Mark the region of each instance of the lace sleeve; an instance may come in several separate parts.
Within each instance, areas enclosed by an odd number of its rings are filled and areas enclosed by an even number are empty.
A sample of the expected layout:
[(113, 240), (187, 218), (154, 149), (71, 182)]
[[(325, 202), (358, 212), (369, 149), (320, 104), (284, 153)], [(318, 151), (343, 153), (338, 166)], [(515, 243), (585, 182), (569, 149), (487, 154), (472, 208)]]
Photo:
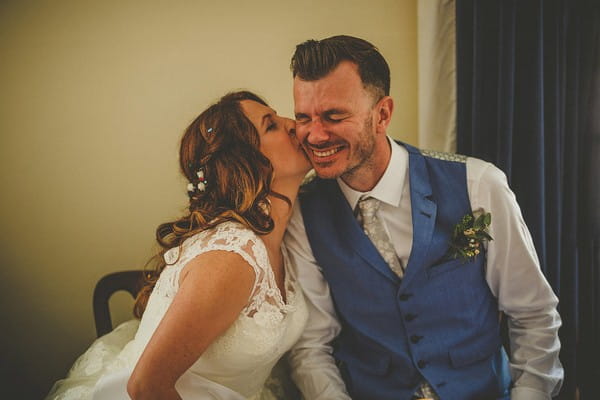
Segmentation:
[(236, 222), (225, 222), (212, 229), (202, 232), (190, 238), (183, 244), (180, 257), (179, 248), (174, 248), (165, 253), (166, 264), (171, 264), (168, 269), (173, 269), (170, 279), (173, 285), (177, 285), (180, 272), (187, 263), (197, 256), (208, 251), (221, 250), (234, 252), (240, 255), (253, 269), (255, 273), (255, 282), (247, 305), (242, 312), (251, 317), (262, 305), (266, 301), (272, 304), (282, 304), (281, 296), (276, 286), (265, 246), (261, 239), (251, 230)]

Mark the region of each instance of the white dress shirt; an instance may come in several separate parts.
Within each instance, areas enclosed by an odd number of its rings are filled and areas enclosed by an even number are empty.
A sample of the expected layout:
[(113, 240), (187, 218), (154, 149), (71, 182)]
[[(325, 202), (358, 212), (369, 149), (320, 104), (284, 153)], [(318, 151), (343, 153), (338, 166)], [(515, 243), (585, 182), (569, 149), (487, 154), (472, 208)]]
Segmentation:
[[(510, 366), (514, 387), (511, 392), (512, 400), (547, 399), (558, 393), (563, 379), (563, 370), (558, 358), (560, 343), (557, 336), (561, 321), (556, 308), (558, 300), (541, 272), (535, 249), (514, 194), (509, 187), (504, 173), (492, 164), (469, 156), (466, 163), (468, 192), (472, 210), (484, 210), (493, 216), (489, 231), (493, 239), (487, 246), (486, 280), (493, 294), (498, 300), (499, 310), (507, 314), (511, 343)], [(307, 400), (334, 399), (349, 399), (332, 356), (330, 342), (341, 330), (330, 296), (329, 288), (312, 253), (306, 234), (299, 205), (296, 204), (285, 239), (297, 277), (305, 293), (310, 312), (309, 321), (304, 333), (289, 355), (294, 380)], [(392, 150), (390, 162), (382, 178), (370, 192), (364, 193), (353, 190), (338, 178), (338, 183), (351, 208), (355, 209), (360, 196), (367, 195), (379, 199), (381, 203), (378, 213), (383, 222), (403, 266), (407, 265), (412, 245), (412, 223), (407, 149), (390, 140)]]

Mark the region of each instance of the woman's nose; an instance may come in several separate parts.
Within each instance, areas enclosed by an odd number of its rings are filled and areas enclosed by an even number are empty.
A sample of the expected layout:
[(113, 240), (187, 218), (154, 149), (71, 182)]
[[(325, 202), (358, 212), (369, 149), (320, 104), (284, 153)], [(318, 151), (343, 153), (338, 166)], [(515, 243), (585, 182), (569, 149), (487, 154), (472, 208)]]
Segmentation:
[(296, 124), (295, 120), (294, 120), (287, 118), (284, 117), (284, 124), (285, 128), (289, 135), (295, 137), (296, 135)]

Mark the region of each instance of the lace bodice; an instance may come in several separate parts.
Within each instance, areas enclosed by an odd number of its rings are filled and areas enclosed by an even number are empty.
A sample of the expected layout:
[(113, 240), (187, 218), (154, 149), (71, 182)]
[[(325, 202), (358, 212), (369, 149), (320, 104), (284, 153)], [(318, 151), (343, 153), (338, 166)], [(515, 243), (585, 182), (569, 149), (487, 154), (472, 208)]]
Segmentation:
[(179, 276), (184, 266), (195, 257), (203, 253), (214, 250), (232, 251), (240, 255), (255, 272), (255, 283), (248, 302), (233, 325), (211, 345), (186, 373), (200, 375), (230, 388), (249, 398), (258, 397), (261, 388), (275, 362), (295, 343), (303, 329), (307, 318), (307, 312), (301, 290), (288, 272), (289, 262), (286, 250), (282, 248), (285, 270), (285, 297), (277, 286), (264, 243), (254, 232), (235, 222), (225, 222), (212, 229), (201, 232), (185, 241), (180, 248), (174, 248), (165, 253), (166, 268), (162, 272), (152, 293), (135, 339), (123, 351), (120, 359), (127, 360), (130, 367), (134, 366), (177, 292), (179, 285)]

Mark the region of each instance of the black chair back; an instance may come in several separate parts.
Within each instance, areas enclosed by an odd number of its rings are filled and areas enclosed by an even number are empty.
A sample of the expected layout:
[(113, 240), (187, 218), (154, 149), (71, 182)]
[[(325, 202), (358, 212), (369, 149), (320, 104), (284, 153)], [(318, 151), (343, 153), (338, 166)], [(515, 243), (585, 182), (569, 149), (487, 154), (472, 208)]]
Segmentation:
[(134, 299), (142, 288), (144, 281), (144, 272), (141, 270), (130, 270), (128, 271), (120, 271), (111, 273), (101, 278), (96, 285), (93, 295), (93, 309), (97, 335), (99, 337), (109, 332), (113, 329), (109, 306), (110, 297), (116, 292), (120, 290), (128, 291)]

